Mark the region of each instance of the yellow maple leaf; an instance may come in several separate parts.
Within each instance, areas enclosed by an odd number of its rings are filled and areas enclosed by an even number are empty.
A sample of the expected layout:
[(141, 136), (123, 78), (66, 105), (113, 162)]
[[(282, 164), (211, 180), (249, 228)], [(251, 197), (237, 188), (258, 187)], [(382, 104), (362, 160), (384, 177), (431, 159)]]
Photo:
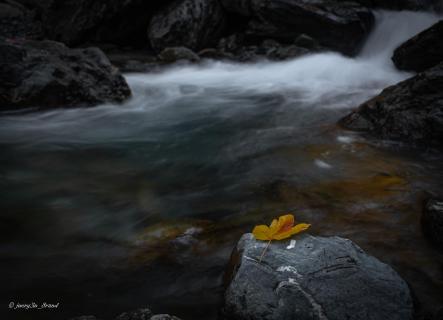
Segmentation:
[(259, 225), (254, 228), (252, 232), (256, 239), (261, 240), (282, 240), (287, 238), (293, 235), (301, 232), (307, 230), (311, 224), (301, 223), (294, 226), (295, 220), (294, 216), (292, 214), (288, 214), (279, 217), (278, 220), (274, 219), (269, 227), (265, 225)]
[(292, 214), (288, 214), (279, 217), (278, 220), (276, 219), (273, 220), (270, 226), (263, 225), (259, 225), (254, 228), (252, 232), (254, 236), (257, 240), (264, 240), (269, 241), (263, 252), (259, 260), (260, 263), (266, 251), (272, 240), (282, 240), (290, 237), (295, 234), (299, 233), (306, 230), (310, 227), (310, 224), (302, 223), (298, 224), (294, 226), (295, 222), (295, 218)]

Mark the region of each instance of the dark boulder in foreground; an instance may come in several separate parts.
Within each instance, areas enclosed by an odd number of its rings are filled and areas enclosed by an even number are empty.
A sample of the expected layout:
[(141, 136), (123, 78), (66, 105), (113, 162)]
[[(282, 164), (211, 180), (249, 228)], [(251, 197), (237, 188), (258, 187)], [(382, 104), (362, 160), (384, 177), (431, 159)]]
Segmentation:
[(363, 104), (354, 112), (339, 121), (340, 125), (351, 130), (365, 132), (382, 139), (399, 140), (423, 146), (443, 147), (443, 62), (435, 67), (397, 84), (383, 90), (381, 94)]
[[(180, 320), (180, 319), (174, 316), (169, 315), (165, 314), (160, 314), (154, 315), (151, 311), (150, 309), (145, 308), (143, 309), (139, 309), (134, 311), (128, 312), (123, 313), (114, 319), (115, 320)], [(82, 317), (78, 317), (70, 319), (71, 320), (97, 320), (99, 319), (94, 316), (80, 316)]]
[(413, 304), (408, 286), (391, 267), (370, 256), (349, 240), (337, 237), (329, 238), (306, 236), (296, 241), (295, 245), (289, 247), (290, 241), (273, 242), (260, 264), (258, 259), (267, 243), (255, 240), (251, 234), (246, 234), (240, 240), (233, 254), (231, 264), (233, 269), (230, 283), (225, 294), (225, 303), (223, 311), (224, 319), (235, 320), (289, 320), (296, 319), (345, 320), (404, 320), (413, 319)]
[(46, 108), (91, 106), (106, 102), (121, 102), (130, 96), (131, 92), (125, 80), (111, 64), (103, 52), (97, 48), (77, 49), (70, 49), (61, 43), (49, 41), (13, 40), (2, 39), (0, 43), (0, 110), (12, 110), (20, 108)]
[(443, 61), (443, 19), (429, 28), (410, 39), (395, 50), (392, 60), (399, 69), (419, 72), (423, 71)]
[(422, 219), (422, 224), (423, 230), (426, 236), (428, 236), (430, 240), (438, 246), (443, 249), (443, 200), (439, 199), (430, 199), (426, 204), (423, 212)]
[(344, 1), (318, 0), (302, 0), (298, 1), (286, 0), (242, 0), (238, 2), (224, 0), (223, 3), (226, 9), (232, 12), (249, 17), (250, 21), (246, 31), (248, 35), (263, 38), (272, 38), (291, 44), (301, 34), (305, 34), (317, 40), (323, 46), (350, 55), (356, 54), (371, 30), (374, 23), (374, 17), (370, 10), (354, 2)]
[(153, 17), (148, 28), (148, 37), (153, 48), (159, 51), (167, 47), (176, 47), (185, 46), (193, 50), (202, 49), (212, 45), (219, 37), (223, 31), (225, 24), (225, 18), (223, 9), (217, 0), (185, 0), (181, 1), (177, 1), (159, 12)]

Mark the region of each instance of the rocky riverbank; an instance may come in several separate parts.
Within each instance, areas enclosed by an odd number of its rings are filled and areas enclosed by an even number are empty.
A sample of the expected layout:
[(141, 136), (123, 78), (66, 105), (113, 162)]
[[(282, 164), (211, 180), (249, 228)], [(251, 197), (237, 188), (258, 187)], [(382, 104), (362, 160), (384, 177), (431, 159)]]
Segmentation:
[(367, 133), (379, 138), (397, 140), (423, 147), (434, 147), (441, 148), (443, 140), (443, 90), (443, 49), (441, 45), (442, 31), (442, 20), (430, 28), (420, 33), (397, 48), (394, 53), (393, 60), (399, 68), (408, 70), (421, 71), (418, 75), (414, 76), (407, 80), (384, 90), (382, 93), (363, 104), (355, 111), (341, 120), (340, 124), (346, 128)]
[(70, 49), (61, 43), (47, 40), (43, 41), (16, 39), (0, 39), (0, 79), (1, 83), (0, 90), (0, 110), (16, 110), (25, 108), (40, 109), (45, 109), (61, 107), (68, 107), (91, 106), (107, 102), (122, 102), (131, 95), (130, 90), (125, 80), (119, 73), (117, 69), (111, 65), (105, 54), (99, 48), (75, 49)]
[[(82, 1), (66, 1), (62, 3), (53, 1), (10, 0), (1, 2), (0, 34), (6, 56), (2, 57), (2, 73), (4, 78), (13, 79), (13, 83), (3, 80), (0, 88), (3, 92), (2, 108), (8, 107), (19, 108), (39, 105), (49, 109), (55, 105), (38, 98), (34, 92), (29, 96), (18, 87), (27, 85), (22, 79), (29, 77), (22, 69), (40, 59), (52, 75), (45, 76), (47, 83), (42, 83), (40, 90), (48, 90), (55, 100), (59, 96), (57, 106), (66, 107), (95, 104), (105, 101), (120, 101), (129, 96), (129, 90), (108, 64), (104, 55), (94, 48), (95, 58), (91, 55), (92, 50), (81, 52), (66, 48), (43, 40), (59, 41), (69, 46), (85, 47), (92, 43), (111, 53), (111, 58), (125, 56), (123, 64), (118, 58), (114, 60), (124, 71), (143, 71), (152, 70), (159, 65), (181, 61), (195, 62), (204, 59), (220, 59), (239, 61), (256, 61), (262, 59), (283, 60), (321, 51), (332, 50), (351, 56), (358, 53), (373, 27), (374, 17), (371, 8), (386, 8), (386, 4), (375, 1), (342, 2), (338, 1), (293, 1), (277, 0), (273, 1), (253, 0), (232, 1), (226, 0), (196, 1), (189, 0), (175, 1), (166, 1), (161, 4), (149, 4), (136, 0), (123, 2), (117, 1), (96, 2)], [(439, 24), (400, 47), (394, 56), (394, 60), (399, 68), (419, 70), (441, 60), (441, 48), (428, 49), (439, 36)], [(389, 9), (439, 10), (438, 1), (412, 1), (389, 3)], [(71, 70), (61, 70), (60, 63), (66, 63), (60, 51), (76, 64), (70, 66)], [(46, 50), (43, 61), (32, 47)], [(17, 56), (11, 61), (11, 50), (20, 50)], [(417, 54), (423, 52), (433, 57), (417, 58)], [(427, 61), (425, 67), (416, 67), (417, 61)], [(13, 68), (4, 66), (12, 62), (19, 65)], [(96, 67), (91, 67), (91, 56), (95, 61)], [(53, 94), (66, 89), (67, 93)], [(62, 73), (72, 78), (63, 79)], [(37, 82), (30, 77), (28, 82)], [(140, 57), (141, 50), (145, 57)]]

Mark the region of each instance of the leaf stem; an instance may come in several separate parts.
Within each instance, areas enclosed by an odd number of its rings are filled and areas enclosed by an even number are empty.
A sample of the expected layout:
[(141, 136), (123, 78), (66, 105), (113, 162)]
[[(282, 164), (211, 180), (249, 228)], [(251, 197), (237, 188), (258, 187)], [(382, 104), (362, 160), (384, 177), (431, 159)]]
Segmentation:
[(265, 254), (265, 253), (267, 250), (272, 241), (272, 239), (270, 239), (267, 244), (262, 253), (259, 259), (259, 263), (261, 263), (262, 260)]

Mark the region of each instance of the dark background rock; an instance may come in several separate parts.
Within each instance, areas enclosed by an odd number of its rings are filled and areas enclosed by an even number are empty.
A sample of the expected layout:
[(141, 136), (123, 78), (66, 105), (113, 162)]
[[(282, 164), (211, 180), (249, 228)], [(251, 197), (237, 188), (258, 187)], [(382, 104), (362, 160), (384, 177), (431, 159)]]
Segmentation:
[(289, 241), (273, 242), (260, 264), (258, 259), (267, 243), (255, 240), (251, 234), (246, 234), (241, 238), (232, 257), (231, 281), (226, 291), (223, 318), (231, 320), (262, 320), (322, 319), (337, 320), (368, 320), (405, 320), (413, 318), (413, 305), (408, 286), (391, 267), (368, 255), (349, 240), (337, 237), (328, 238), (305, 236), (297, 241), (294, 248), (287, 249)]
[(197, 50), (209, 47), (214, 44), (221, 35), (225, 27), (225, 18), (224, 11), (218, 0), (184, 0), (175, 2), (155, 15), (150, 22), (148, 29), (148, 37), (153, 48), (159, 51), (167, 47), (176, 47), (185, 46), (193, 50)]
[(249, 23), (245, 32), (249, 35), (263, 39), (270, 38), (291, 44), (300, 34), (305, 34), (317, 40), (323, 46), (350, 55), (356, 54), (372, 28), (374, 21), (374, 16), (368, 9), (354, 2), (345, 1), (311, 0), (292, 1), (288, 0), (274, 0), (270, 1), (260, 0), (242, 0), (237, 5), (230, 1), (224, 1), (225, 8), (232, 12), (249, 17)]
[(5, 0), (0, 0), (0, 37), (15, 38), (39, 38), (43, 37), (43, 32), (41, 23), (38, 19), (38, 9), (33, 10), (28, 8), (19, 1)]
[(44, 23), (46, 27), (46, 32), (49, 38), (63, 42), (69, 45), (78, 45), (87, 42), (110, 42), (120, 44), (130, 44), (138, 46), (148, 45), (145, 36), (145, 31), (150, 19), (155, 12), (169, 1), (156, 2), (139, 0), (118, 1), (114, 0), (100, 0), (96, 1), (86, 0), (66, 0), (64, 1), (54, 1), (48, 9), (44, 18)]
[[(146, 29), (153, 14), (173, 0), (155, 1), (133, 0), (120, 1), (116, 0), (19, 0), (14, 1), (6, 0), (0, 0), (0, 6), (5, 2), (8, 7), (20, 7), (22, 12), (19, 16), (8, 8), (9, 16), (14, 16), (15, 21), (20, 21), (19, 28), (11, 27), (11, 19), (3, 19), (0, 14), (0, 35), (7, 37), (25, 37), (29, 39), (47, 39), (59, 41), (71, 46), (77, 46), (87, 43), (102, 43), (109, 42), (121, 45), (130, 45), (141, 47), (148, 45), (146, 37)], [(6, 32), (8, 28), (14, 30)]]
[[(173, 46), (185, 46), (197, 51), (215, 45), (220, 38), (236, 33), (246, 33), (250, 36), (258, 38), (253, 44), (257, 45), (266, 38), (272, 38), (291, 45), (297, 36), (304, 33), (315, 39), (323, 46), (351, 55), (357, 52), (373, 24), (373, 16), (365, 7), (378, 8), (424, 10), (436, 7), (439, 1), (433, 0), (382, 1), (374, 0), (341, 1), (331, 0), (302, 0), (298, 1), (286, 0), (171, 0), (159, 1), (125, 0), (0, 0), (0, 36), (11, 38), (46, 39), (60, 41), (70, 46), (82, 46), (89, 44), (115, 43), (122, 46), (127, 45), (139, 48), (149, 46), (151, 42), (157, 51)], [(149, 25), (149, 38), (145, 36)]]
[(395, 64), (399, 69), (411, 71), (420, 72), (434, 66), (443, 61), (443, 19), (437, 23), (404, 43), (394, 51), (392, 59)]
[(339, 121), (343, 127), (353, 130), (366, 132), (378, 138), (400, 140), (424, 146), (443, 147), (443, 62), (435, 67), (397, 84), (387, 88), (379, 95), (363, 104), (354, 112)]
[(438, 246), (443, 249), (443, 199), (431, 199), (426, 202), (422, 217), (422, 224), (423, 230), (426, 236), (434, 243)]
[(98, 48), (76, 49), (70, 49), (61, 43), (50, 41), (16, 40), (3, 40), (0, 43), (0, 105), (3, 110), (32, 107), (44, 108), (90, 106), (106, 102), (121, 102), (130, 96), (130, 90), (125, 80), (111, 64), (102, 51)]

